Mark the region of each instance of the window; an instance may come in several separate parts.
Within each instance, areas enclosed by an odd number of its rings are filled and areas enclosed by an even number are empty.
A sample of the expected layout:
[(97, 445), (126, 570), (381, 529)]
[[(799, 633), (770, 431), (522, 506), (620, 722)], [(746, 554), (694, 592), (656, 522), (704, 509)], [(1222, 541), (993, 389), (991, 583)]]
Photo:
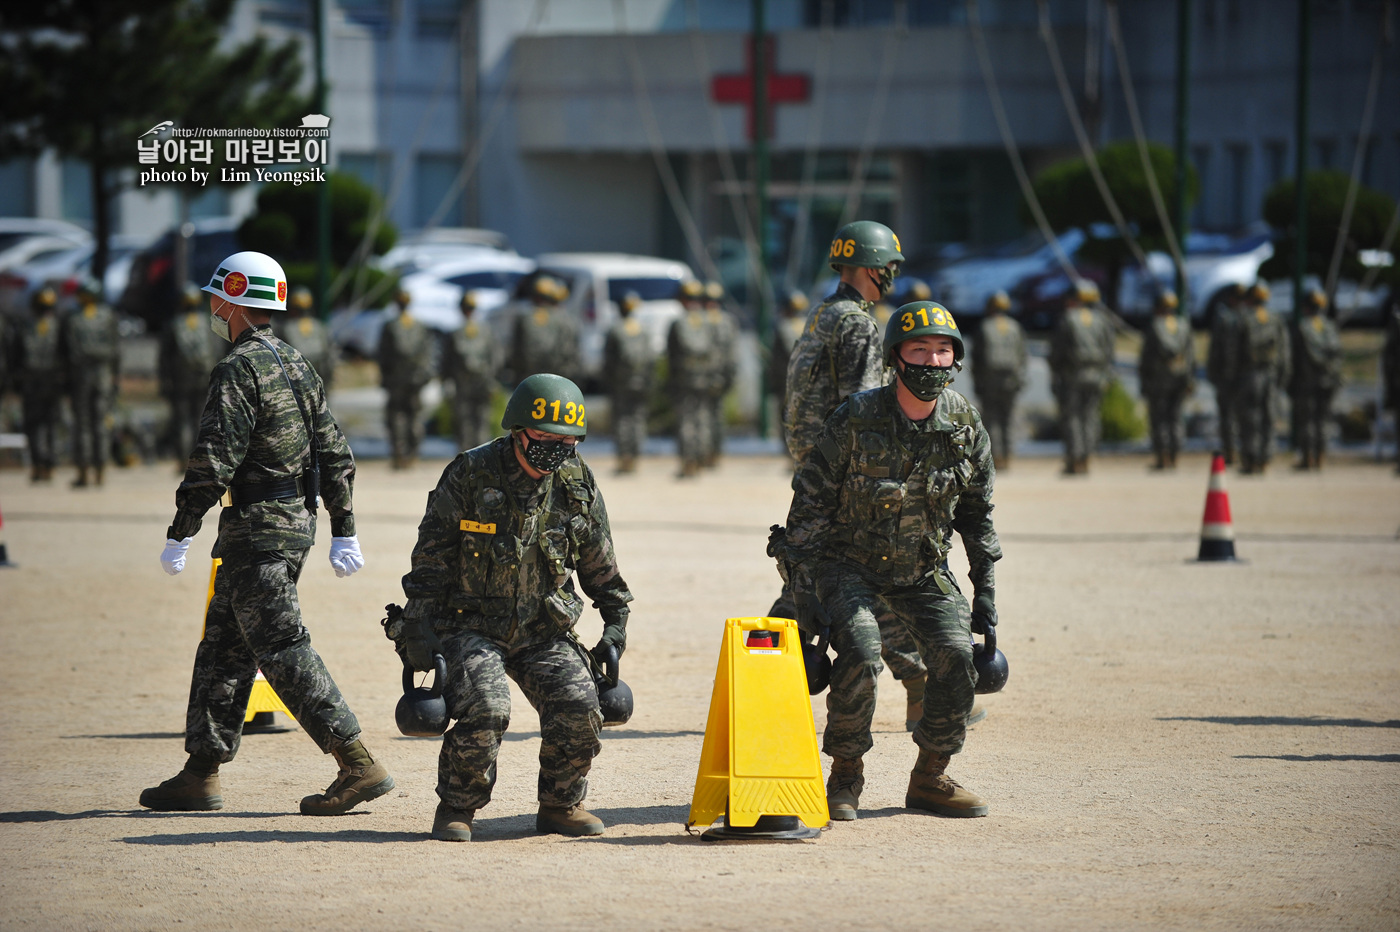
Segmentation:
[[(258, 8), (258, 18), (260, 23), (294, 29), (307, 29), (311, 27), (311, 13), (309, 0), (262, 0)], [(311, 0), (311, 2), (320, 2), (320, 0)]]
[(1313, 143), (1313, 168), (1319, 170), (1329, 170), (1334, 168), (1334, 161), (1336, 154), (1336, 140), (1328, 138), (1316, 138)]
[(385, 152), (351, 153), (342, 152), (338, 158), (338, 169), (356, 176), (382, 197), (388, 192), (392, 154)]
[(28, 158), (18, 158), (0, 163), (0, 216), (30, 216), (34, 213), (33, 196), (33, 183), (34, 179), (33, 160)]
[(1250, 192), (1250, 174), (1249, 170), (1250, 150), (1247, 144), (1233, 144), (1228, 146), (1226, 151), (1228, 166), (1230, 188), (1227, 194), (1230, 211), (1228, 222), (1236, 226), (1243, 225), (1249, 218), (1250, 210), (1248, 204), (1248, 199)]
[(228, 216), (230, 211), (229, 206), (228, 188), (221, 186), (207, 187), (198, 194), (190, 199), (189, 210), (191, 219)]
[(389, 0), (336, 0), (347, 21), (369, 29), (378, 34), (385, 34), (389, 31), (392, 17)]
[[(93, 222), (92, 175), (90, 165), (84, 161), (65, 159), (61, 166), (61, 207), (63, 219), (80, 223), (89, 223)], [(118, 188), (116, 173), (112, 172), (108, 177), (109, 209), (108, 213), (110, 228), (114, 230), (120, 227), (119, 203), (114, 195)]]
[(611, 301), (619, 303), (628, 292), (635, 292), (642, 301), (649, 301), (675, 299), (678, 293), (679, 281), (675, 279), (662, 277), (646, 277), (644, 278), (613, 278), (608, 281), (608, 296)]
[(459, 16), (461, 5), (460, 0), (418, 0), (416, 31), (418, 38), (453, 38), (458, 34)]
[(1288, 144), (1281, 140), (1273, 140), (1265, 143), (1264, 147), (1266, 171), (1266, 184), (1271, 187), (1288, 176), (1287, 156)]
[(523, 276), (521, 272), (497, 270), (487, 270), (460, 274), (450, 277), (445, 280), (466, 290), (485, 289), (492, 289), (513, 290), (516, 284)]
[(1216, 211), (1213, 207), (1216, 194), (1211, 171), (1211, 148), (1207, 146), (1194, 146), (1192, 150), (1192, 159), (1198, 175), (1199, 183), (1199, 193), (1192, 217), (1192, 225), (1205, 226), (1213, 219)]
[(414, 184), (415, 202), (415, 223), (422, 228), (436, 219), (436, 226), (462, 226), (462, 188), (453, 189), (462, 161), (460, 154), (420, 154), (417, 159)]

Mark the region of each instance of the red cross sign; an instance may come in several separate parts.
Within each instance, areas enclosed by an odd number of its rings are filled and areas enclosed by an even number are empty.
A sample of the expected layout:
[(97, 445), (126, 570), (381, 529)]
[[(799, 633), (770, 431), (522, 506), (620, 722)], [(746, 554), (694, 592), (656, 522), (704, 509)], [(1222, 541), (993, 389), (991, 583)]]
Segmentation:
[[(785, 103), (802, 103), (808, 101), (810, 96), (809, 75), (799, 73), (778, 74), (775, 70), (775, 49), (773, 35), (764, 37), (767, 74), (766, 136), (771, 137), (775, 105)], [(747, 68), (744, 74), (717, 74), (712, 77), (711, 95), (715, 102), (723, 104), (745, 104), (747, 112), (747, 130), (750, 141), (755, 137), (755, 67), (754, 44), (751, 37), (747, 46)]]

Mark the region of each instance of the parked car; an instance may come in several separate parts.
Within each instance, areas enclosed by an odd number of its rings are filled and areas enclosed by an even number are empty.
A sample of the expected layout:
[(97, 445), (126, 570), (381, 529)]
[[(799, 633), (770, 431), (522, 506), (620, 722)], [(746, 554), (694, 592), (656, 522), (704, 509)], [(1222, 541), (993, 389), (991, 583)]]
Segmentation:
[(85, 228), (66, 221), (24, 217), (0, 217), (0, 269), (6, 268), (18, 261), (28, 261), (32, 253), (21, 251), (17, 253), (10, 252), (23, 245), (25, 241), (39, 237), (48, 237), (67, 241), (70, 246), (83, 245), (91, 241), (91, 234)]
[(44, 280), (36, 282), (33, 274), (22, 269), (33, 264), (49, 263), (93, 242), (87, 230), (70, 223), (32, 218), (0, 218), (0, 313), (21, 314), (26, 311), (29, 296)]
[[(1260, 266), (1273, 255), (1274, 248), (1269, 234), (1259, 234), (1239, 239), (1217, 234), (1190, 233), (1186, 242), (1185, 268), (1190, 295), (1189, 310), (1193, 323), (1201, 327), (1207, 324), (1226, 287), (1233, 284), (1248, 286), (1257, 280)], [(1121, 277), (1116, 301), (1121, 314), (1131, 319), (1149, 316), (1156, 297), (1162, 287), (1174, 287), (1175, 269), (1170, 256), (1163, 252), (1147, 253), (1148, 264), (1147, 275), (1137, 265), (1125, 268)]]
[[(118, 310), (144, 321), (148, 329), (158, 332), (178, 309), (183, 283), (175, 281), (175, 239), (179, 228), (172, 228), (136, 255), (132, 261), (127, 285), (118, 302)], [(194, 232), (190, 239), (188, 262), (188, 279), (200, 285), (206, 284), (220, 261), (239, 250), (237, 231), (240, 221), (230, 216), (193, 221)]]
[[(1000, 247), (989, 255), (975, 256), (950, 263), (935, 274), (930, 284), (934, 299), (960, 317), (974, 318), (982, 315), (988, 298), (998, 290), (1013, 292), (1018, 284), (1029, 278), (1058, 269), (1058, 260), (1050, 244), (1040, 234), (1034, 233)], [(1059, 246), (1071, 260), (1086, 240), (1085, 232), (1073, 227), (1058, 236)], [(1093, 229), (1094, 235), (1109, 235), (1111, 227), (1105, 230)]]
[[(0, 275), (0, 288), (16, 308), (25, 306), (33, 292), (45, 285), (56, 286), (61, 294), (73, 294), (81, 280), (90, 275), (96, 246), (90, 242), (86, 245), (73, 247), (57, 252), (45, 251), (37, 258), (10, 268)], [(108, 265), (103, 278), (103, 300), (114, 303), (124, 290), (132, 261), (136, 253), (147, 243), (146, 239), (119, 235), (110, 237), (108, 248)]]
[(403, 276), (459, 259), (470, 258), (473, 253), (482, 250), (515, 254), (514, 250), (505, 234), (492, 230), (476, 228), (435, 228), (430, 230), (404, 236), (385, 255), (373, 261), (377, 267)]

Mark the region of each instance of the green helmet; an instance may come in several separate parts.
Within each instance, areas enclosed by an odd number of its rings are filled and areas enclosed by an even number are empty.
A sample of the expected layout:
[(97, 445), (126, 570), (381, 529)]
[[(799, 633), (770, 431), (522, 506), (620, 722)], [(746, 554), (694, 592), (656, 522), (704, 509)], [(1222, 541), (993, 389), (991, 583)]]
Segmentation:
[(947, 336), (953, 343), (955, 362), (961, 362), (964, 356), (964, 342), (953, 315), (941, 305), (931, 301), (917, 301), (899, 307), (890, 317), (886, 325), (883, 341), (883, 355), (886, 365), (891, 364), (894, 350), (900, 344), (913, 338), (927, 336)]
[(292, 290), (289, 303), (296, 309), (303, 312), (310, 310), (314, 303), (314, 298), (310, 289), (305, 286), (298, 286)]
[(885, 268), (890, 262), (900, 263), (904, 261), (898, 238), (889, 227), (875, 221), (856, 221), (847, 224), (838, 230), (830, 246), (829, 257), (831, 268), (839, 273), (842, 266), (854, 266), (870, 268)]
[(524, 429), (528, 428), (559, 435), (585, 437), (587, 432), (586, 414), (583, 394), (574, 382), (557, 374), (540, 373), (529, 376), (518, 384), (506, 405), (501, 425), (506, 430)]
[(191, 310), (198, 307), (203, 303), (202, 294), (202, 289), (193, 282), (187, 282), (184, 289), (182, 297), (182, 306), (187, 309)]
[(43, 312), (51, 309), (55, 307), (57, 302), (57, 295), (54, 289), (48, 286), (44, 286), (33, 293), (31, 297), (31, 308), (37, 312)]
[(85, 303), (94, 302), (101, 299), (103, 290), (101, 285), (96, 279), (85, 275), (80, 281), (76, 289), (75, 293), (80, 302)]

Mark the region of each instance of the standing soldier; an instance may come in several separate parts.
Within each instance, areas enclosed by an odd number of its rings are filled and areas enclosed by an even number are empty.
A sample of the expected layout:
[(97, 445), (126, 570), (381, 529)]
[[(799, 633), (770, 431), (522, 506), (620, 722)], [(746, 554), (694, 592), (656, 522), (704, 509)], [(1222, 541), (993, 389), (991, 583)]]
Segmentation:
[(517, 314), (514, 321), (512, 367), (517, 382), (537, 372), (551, 372), (574, 376), (580, 369), (580, 338), (576, 320), (562, 305), (569, 293), (567, 286), (556, 277), (546, 274), (537, 274), (529, 285), (529, 305)]
[(202, 292), (196, 284), (187, 283), (182, 299), (182, 312), (168, 321), (163, 335), (159, 361), (160, 381), (171, 410), (171, 437), (175, 445), (175, 454), (182, 462), (193, 449), (207, 397), (210, 373), (217, 359), (215, 347), (208, 323), (208, 315), (199, 311)]
[(989, 434), (994, 462), (998, 470), (1007, 469), (1014, 447), (1014, 418), (1016, 399), (1025, 384), (1028, 358), (1023, 330), (1017, 321), (1009, 317), (1010, 300), (1005, 291), (997, 291), (988, 300), (978, 337), (971, 347), (972, 372), (984, 424)]
[(291, 293), (288, 303), (289, 316), (284, 321), (280, 319), (275, 329), (279, 338), (297, 349), (318, 374), (328, 389), (332, 383), (334, 371), (334, 349), (325, 325), (311, 313), (314, 301), (310, 289), (304, 286), (298, 286)]
[(1304, 295), (1292, 340), (1293, 358), (1289, 391), (1292, 401), (1293, 439), (1300, 458), (1295, 467), (1301, 470), (1320, 469), (1326, 449), (1326, 429), (1333, 399), (1340, 385), (1341, 369), (1341, 344), (1337, 324), (1326, 315), (1327, 299), (1322, 291), (1314, 289)]
[(427, 328), (416, 320), (409, 312), (411, 297), (407, 291), (400, 290), (396, 297), (398, 315), (383, 326), (378, 349), (378, 361), (381, 372), (381, 383), (387, 392), (385, 415), (391, 449), (392, 467), (397, 470), (409, 468), (416, 463), (424, 432), (420, 392), (432, 378), (431, 335)]
[(1268, 309), (1269, 289), (1260, 281), (1249, 289), (1236, 345), (1234, 393), (1240, 428), (1240, 471), (1244, 474), (1264, 474), (1272, 455), (1277, 393), (1288, 383), (1291, 364), (1288, 332), (1283, 318)]
[(234, 347), (215, 367), (197, 444), (176, 495), (176, 512), (160, 562), (169, 575), (179, 574), (207, 510), (226, 495), (212, 556), (220, 560), (194, 667), (186, 723), (187, 764), (178, 775), (141, 793), (140, 805), (154, 810), (201, 811), (223, 808), (218, 770), (236, 756), (252, 686), (260, 670), (320, 750), (335, 757), (340, 772), (324, 793), (303, 797), (299, 808), (303, 815), (339, 815), (394, 788), (393, 778), (362, 744), (360, 727), (302, 626), (296, 585), (314, 538), (318, 494), (330, 515), (332, 537), (329, 558), (337, 576), (349, 576), (365, 565), (355, 532), (352, 498), (355, 465), (350, 449), (328, 407), (324, 384), (298, 351), (273, 336), (269, 314), (285, 309), (286, 279), (280, 264), (265, 254), (241, 251), (225, 259), (203, 291), (210, 293), (211, 327)]
[(680, 285), (679, 298), (683, 308), (682, 316), (673, 321), (668, 332), (667, 346), (670, 392), (676, 416), (681, 478), (693, 477), (699, 473), (711, 444), (706, 436), (710, 423), (707, 413), (710, 374), (716, 367), (715, 330), (709, 323), (704, 310), (704, 289), (700, 282), (689, 278)]
[(1214, 389), (1218, 414), (1221, 449), (1226, 465), (1234, 465), (1240, 432), (1239, 415), (1235, 395), (1235, 388), (1238, 377), (1238, 345), (1242, 336), (1245, 289), (1241, 285), (1231, 284), (1224, 289), (1211, 322), (1210, 341), (1205, 372)]
[(1383, 407), (1392, 411), (1394, 430), (1397, 437), (1397, 473), (1400, 473), (1400, 302), (1392, 301), (1390, 314), (1386, 322), (1386, 334), (1382, 353)]
[[(994, 473), (989, 438), (974, 407), (960, 394), (947, 389), (963, 356), (963, 341), (952, 315), (935, 302), (915, 302), (898, 308), (884, 332), (884, 359), (897, 371), (895, 384), (853, 394), (828, 419), (813, 452), (798, 465), (786, 533), (787, 559), (795, 593), (816, 597), (829, 617), (836, 658), (831, 673), (823, 751), (834, 757), (827, 790), (832, 820), (855, 820), (864, 783), (862, 756), (870, 749), (883, 632), (876, 619), (886, 613), (914, 639), (929, 671), (914, 741), (920, 748), (904, 805), (952, 816), (983, 816), (987, 804), (945, 775), (950, 759), (963, 745), (976, 683), (971, 634), (996, 625), (994, 564), (1002, 555), (991, 518)], [(970, 609), (946, 565), (954, 530), (963, 538), (974, 596)]]
[(1092, 281), (1080, 280), (1066, 297), (1063, 313), (1051, 339), (1052, 387), (1058, 403), (1065, 454), (1065, 475), (1088, 474), (1088, 457), (1097, 447), (1100, 431), (1100, 402), (1111, 377), (1114, 351), (1114, 328), (1104, 313), (1096, 307), (1100, 299), (1098, 287)]
[(474, 318), (477, 305), (474, 291), (464, 291), (459, 305), (465, 320), (463, 325), (449, 334), (444, 347), (444, 368), (453, 390), (453, 419), (456, 445), (459, 451), (473, 448), (491, 439), (490, 408), (497, 385), (500, 357), (497, 345), (489, 328), (484, 327)]
[(1172, 290), (1163, 290), (1154, 307), (1154, 313), (1146, 331), (1139, 362), (1140, 390), (1147, 401), (1155, 470), (1174, 469), (1183, 439), (1182, 406), (1194, 387), (1195, 356), (1191, 326), (1177, 313), (1178, 299)]
[(619, 473), (633, 473), (646, 438), (648, 409), (655, 362), (650, 336), (634, 315), (642, 300), (635, 292), (627, 292), (619, 303), (619, 319), (608, 329), (603, 350), (603, 375), (611, 402), (611, 414), (617, 447)]
[(778, 309), (778, 317), (775, 324), (767, 374), (769, 392), (776, 400), (778, 413), (785, 410), (787, 368), (792, 352), (806, 325), (806, 314), (809, 308), (809, 299), (800, 290), (791, 289)]
[(74, 416), (74, 459), (78, 472), (71, 486), (76, 488), (87, 487), (91, 475), (97, 485), (103, 485), (105, 465), (111, 450), (111, 430), (112, 410), (117, 390), (120, 346), (116, 315), (106, 304), (100, 302), (100, 284), (90, 279), (81, 282), (77, 292), (79, 308), (64, 320), (64, 352), (68, 373), (68, 381)]
[(65, 380), (60, 327), (55, 312), (57, 297), (52, 287), (45, 286), (35, 291), (30, 301), (34, 318), (19, 334), (19, 344), (17, 380), (21, 387), (24, 425), (31, 461), (31, 482), (50, 481), (56, 464), (55, 431)]
[(713, 333), (712, 340), (714, 357), (711, 370), (708, 375), (704, 407), (706, 448), (703, 464), (710, 469), (716, 467), (723, 450), (725, 427), (723, 405), (724, 399), (733, 386), (737, 369), (737, 329), (733, 318), (723, 307), (724, 288), (717, 280), (705, 284), (706, 316)]
[[(470, 841), (473, 815), (491, 800), (500, 743), (509, 723), (511, 706), (507, 677), (515, 681), (540, 717), (537, 832), (580, 836), (602, 834), (605, 824), (583, 807), (592, 760), (599, 753), (602, 720), (592, 667), (613, 651), (624, 651), (631, 594), (618, 570), (607, 513), (593, 473), (574, 453), (587, 428), (583, 395), (574, 383), (554, 374), (535, 374), (521, 382), (510, 397), (501, 424), (511, 434), (459, 455), (446, 469), (430, 497), (403, 586), (408, 600), (403, 612), (385, 627), (407, 665), (417, 670), (434, 670), (436, 656), (446, 660), (445, 698), (449, 717), (458, 721), (445, 735), (439, 759), (436, 812), (431, 837), (447, 841)], [(603, 616), (604, 632), (591, 657), (573, 630), (585, 604), (573, 584), (575, 572), (581, 589)]]

